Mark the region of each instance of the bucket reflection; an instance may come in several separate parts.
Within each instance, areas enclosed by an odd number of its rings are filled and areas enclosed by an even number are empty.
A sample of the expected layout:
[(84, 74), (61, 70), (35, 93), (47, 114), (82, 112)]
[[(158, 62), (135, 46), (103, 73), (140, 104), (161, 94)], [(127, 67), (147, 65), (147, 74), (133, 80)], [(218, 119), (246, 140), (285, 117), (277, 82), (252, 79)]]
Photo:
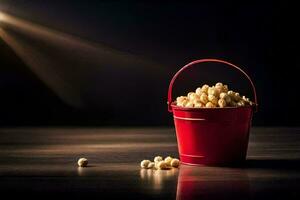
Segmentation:
[(187, 200), (199, 198), (204, 199), (221, 199), (234, 198), (245, 199), (245, 197), (249, 196), (250, 190), (249, 178), (247, 174), (246, 170), (234, 168), (205, 167), (199, 167), (193, 166), (181, 165), (179, 171), (177, 189), (176, 200)]
[(161, 170), (145, 169), (141, 169), (140, 172), (140, 176), (143, 181), (147, 181), (151, 188), (155, 191), (160, 191), (164, 190), (165, 186), (171, 182), (175, 182), (176, 185), (176, 179), (178, 175), (178, 172), (179, 170), (175, 168), (172, 169), (166, 170)]

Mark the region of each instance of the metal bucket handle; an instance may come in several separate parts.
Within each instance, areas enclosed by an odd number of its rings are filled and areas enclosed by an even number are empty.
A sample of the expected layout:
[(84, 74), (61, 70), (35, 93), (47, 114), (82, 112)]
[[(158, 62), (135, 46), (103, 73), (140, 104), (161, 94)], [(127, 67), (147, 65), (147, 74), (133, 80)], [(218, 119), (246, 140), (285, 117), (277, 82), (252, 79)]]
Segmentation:
[(238, 70), (243, 74), (244, 74), (249, 81), (252, 87), (252, 89), (254, 97), (255, 106), (255, 110), (257, 113), (257, 99), (256, 90), (254, 85), (251, 79), (247, 74), (247, 73), (242, 70), (242, 69), (235, 65), (226, 61), (217, 59), (199, 59), (201, 60), (196, 60), (187, 64), (178, 71), (173, 77), (170, 83), (168, 91), (168, 111), (171, 112), (172, 112), (172, 106), (171, 108), (172, 100), (172, 93), (173, 85), (176, 79), (180, 74), (181, 72), (195, 64), (207, 62), (214, 62), (226, 64)]

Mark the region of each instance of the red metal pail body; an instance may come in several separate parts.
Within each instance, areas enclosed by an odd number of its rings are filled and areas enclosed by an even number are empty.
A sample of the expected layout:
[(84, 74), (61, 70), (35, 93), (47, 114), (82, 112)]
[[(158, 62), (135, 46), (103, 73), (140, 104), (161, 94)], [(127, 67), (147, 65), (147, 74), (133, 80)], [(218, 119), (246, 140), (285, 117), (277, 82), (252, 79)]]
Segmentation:
[(173, 113), (180, 158), (182, 163), (189, 164), (224, 164), (239, 163), (245, 160), (247, 151), (249, 136), (253, 111), (253, 107), (224, 108), (206, 109), (181, 108), (173, 105)]
[[(169, 111), (173, 113), (179, 152), (181, 162), (184, 164), (196, 165), (200, 164), (213, 165), (226, 165), (242, 163), (246, 158), (248, 144), (253, 112), (257, 109), (257, 102), (256, 91), (253, 83), (248, 75), (238, 67), (228, 62), (215, 59), (202, 59), (189, 63), (176, 73), (171, 82), (169, 87), (168, 100)], [(251, 84), (254, 96), (254, 106), (215, 108), (190, 108), (178, 107), (172, 100), (172, 92), (173, 84), (177, 77), (182, 71), (191, 66), (203, 62), (216, 62), (226, 64), (239, 70), (245, 75)]]

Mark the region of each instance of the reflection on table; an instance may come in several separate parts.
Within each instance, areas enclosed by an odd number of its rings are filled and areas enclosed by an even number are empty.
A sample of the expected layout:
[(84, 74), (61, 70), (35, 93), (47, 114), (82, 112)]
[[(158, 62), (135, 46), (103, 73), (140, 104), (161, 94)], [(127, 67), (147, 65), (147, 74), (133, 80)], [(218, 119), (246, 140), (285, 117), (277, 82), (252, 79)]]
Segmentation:
[(227, 168), (205, 167), (181, 165), (179, 171), (177, 187), (177, 200), (187, 200), (199, 198), (208, 198), (212, 199), (217, 198), (241, 197), (242, 200), (245, 197), (249, 196), (249, 179), (246, 171), (242, 169)]

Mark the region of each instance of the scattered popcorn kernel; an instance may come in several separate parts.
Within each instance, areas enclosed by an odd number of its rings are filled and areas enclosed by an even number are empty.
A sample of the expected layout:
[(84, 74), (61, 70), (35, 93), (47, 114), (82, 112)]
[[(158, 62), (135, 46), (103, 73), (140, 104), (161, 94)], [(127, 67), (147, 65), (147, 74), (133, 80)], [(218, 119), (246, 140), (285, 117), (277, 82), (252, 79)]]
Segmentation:
[(154, 162), (150, 162), (147, 167), (149, 169), (151, 169), (155, 167), (155, 163)]
[(208, 108), (212, 108), (216, 107), (213, 103), (209, 102), (204, 106)]
[(151, 161), (149, 160), (143, 160), (140, 165), (141, 167), (142, 168), (147, 169), (150, 162), (151, 164)]
[(169, 156), (164, 159), (165, 163), (169, 166), (171, 165), (171, 162), (173, 158)]
[(80, 158), (77, 163), (78, 163), (78, 166), (81, 167), (86, 167), (88, 164), (88, 160), (85, 158)]
[(157, 156), (154, 158), (154, 162), (158, 162), (163, 161), (163, 157), (159, 156)]
[(178, 168), (178, 167), (180, 163), (181, 162), (177, 159), (172, 159), (171, 164), (172, 167)]
[(155, 164), (154, 169), (158, 169), (158, 163), (162, 161), (160, 161), (158, 162), (153, 163)]
[(160, 156), (156, 156), (154, 159), (154, 162), (153, 162), (149, 160), (142, 160), (140, 164), (141, 168), (146, 169), (156, 169), (154, 170), (160, 169), (164, 170), (165, 169), (171, 169), (172, 167), (176, 168), (178, 167), (180, 163), (179, 159), (173, 158), (169, 156), (164, 159)]
[(215, 96), (210, 94), (209, 96), (208, 94), (208, 100), (212, 103), (216, 105), (218, 102), (218, 98)]
[(160, 169), (168, 169), (168, 166), (166, 162), (164, 161), (160, 161), (159, 163), (158, 161), (157, 168)]
[(219, 99), (218, 102), (219, 107), (224, 108), (222, 107), (226, 107), (226, 103), (225, 99)]

